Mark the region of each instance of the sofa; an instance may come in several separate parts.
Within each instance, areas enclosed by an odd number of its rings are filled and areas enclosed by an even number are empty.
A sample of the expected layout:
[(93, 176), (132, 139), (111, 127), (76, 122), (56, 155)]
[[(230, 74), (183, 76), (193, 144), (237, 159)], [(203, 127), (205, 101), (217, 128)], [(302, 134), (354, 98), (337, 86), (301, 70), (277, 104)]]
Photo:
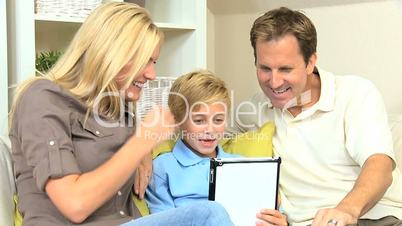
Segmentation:
[[(13, 198), (14, 193), (15, 195), (15, 189), (14, 178), (12, 168), (12, 164), (10, 152), (10, 144), (8, 138), (4, 137), (0, 137), (0, 203), (0, 226), (14, 226), (14, 216), (15, 208)], [(394, 143), (394, 150), (397, 163), (397, 167), (402, 171), (402, 115), (390, 115), (389, 119)]]
[(8, 139), (0, 136), (0, 225), (5, 226), (10, 226), (14, 225), (14, 207), (13, 194), (15, 194), (15, 188), (13, 172), (12, 167), (11, 155), (9, 150), (10, 144)]

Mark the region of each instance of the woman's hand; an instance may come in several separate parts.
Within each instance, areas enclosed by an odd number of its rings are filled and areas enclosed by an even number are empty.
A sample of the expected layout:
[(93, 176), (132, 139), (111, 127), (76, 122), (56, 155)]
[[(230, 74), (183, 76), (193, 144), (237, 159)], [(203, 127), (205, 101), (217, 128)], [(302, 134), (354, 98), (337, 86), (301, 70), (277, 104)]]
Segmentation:
[[(155, 107), (149, 112), (148, 112), (137, 128), (135, 136), (151, 142), (156, 145), (162, 141), (168, 139), (173, 134), (176, 127), (174, 118), (170, 111), (166, 109), (159, 107)], [(134, 193), (141, 199), (143, 199), (147, 187), (149, 183), (150, 178), (152, 174), (152, 154), (150, 153), (143, 158), (136, 171), (134, 186)]]
[(135, 194), (140, 198), (138, 199), (143, 199), (147, 187), (149, 183), (150, 178), (152, 174), (152, 154), (147, 154), (142, 160), (139, 166), (136, 171), (134, 186), (134, 190)]
[(280, 213), (279, 211), (270, 209), (264, 209), (257, 213), (256, 217), (262, 221), (256, 221), (256, 226), (271, 226), (275, 225), (280, 226), (286, 226), (288, 225), (286, 216)]
[(173, 135), (176, 128), (176, 123), (173, 116), (169, 110), (161, 107), (154, 107), (151, 111), (147, 113), (143, 120), (140, 123), (139, 127), (137, 127), (136, 136), (146, 140), (155, 142), (157, 144), (169, 138)]

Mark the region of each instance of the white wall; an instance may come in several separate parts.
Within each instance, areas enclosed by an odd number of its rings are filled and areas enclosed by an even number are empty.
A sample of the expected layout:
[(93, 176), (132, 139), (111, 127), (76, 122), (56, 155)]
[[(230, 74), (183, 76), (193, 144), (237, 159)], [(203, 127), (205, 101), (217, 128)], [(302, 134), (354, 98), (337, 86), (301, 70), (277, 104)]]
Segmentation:
[(242, 100), (247, 99), (252, 94), (259, 89), (255, 73), (254, 64), (254, 60), (251, 46), (249, 40), (249, 30), (253, 21), (256, 17), (254, 13), (252, 14), (222, 15), (215, 15), (215, 72), (224, 79), (230, 89), (234, 90), (234, 103), (237, 104)]
[[(337, 74), (357, 74), (365, 77), (374, 82), (383, 95), (389, 113), (402, 113), (402, 0), (381, 0), (360, 3), (356, 1), (352, 4), (339, 3), (334, 5), (321, 5), (302, 9), (312, 20), (316, 26), (318, 34), (318, 65)], [(215, 71), (228, 83), (229, 87), (235, 89), (235, 103), (247, 98), (259, 89), (254, 69), (252, 50), (249, 40), (249, 31), (253, 22), (262, 12), (254, 12), (231, 14), (214, 14), (215, 28)]]
[(207, 10), (207, 69), (214, 72), (215, 70), (215, 17), (213, 13), (208, 9)]
[(34, 29), (34, 14), (33, 10), (34, 1), (27, 1), (16, 0), (12, 1), (7, 1), (7, 35), (8, 41), (7, 45), (8, 57), (8, 99), (9, 107), (12, 100), (16, 85), (17, 84), (35, 75), (35, 51), (30, 47), (35, 44)]
[(344, 74), (349, 73), (361, 75), (369, 79), (374, 82), (383, 95), (387, 108), (390, 113), (402, 113), (402, 3), (395, 1), (384, 1), (377, 2), (338, 6), (307, 9), (306, 12), (312, 19), (316, 25), (318, 32), (319, 40), (318, 49), (319, 57), (318, 64), (327, 69), (337, 73)]
[(7, 1), (8, 37), (8, 49), (9, 53), (8, 56), (9, 80), (9, 84), (12, 85), (19, 83), (35, 75), (35, 50), (31, 48), (35, 44), (34, 29), (34, 13), (32, 9), (34, 8), (34, 1), (24, 1), (19, 0), (15, 1)]

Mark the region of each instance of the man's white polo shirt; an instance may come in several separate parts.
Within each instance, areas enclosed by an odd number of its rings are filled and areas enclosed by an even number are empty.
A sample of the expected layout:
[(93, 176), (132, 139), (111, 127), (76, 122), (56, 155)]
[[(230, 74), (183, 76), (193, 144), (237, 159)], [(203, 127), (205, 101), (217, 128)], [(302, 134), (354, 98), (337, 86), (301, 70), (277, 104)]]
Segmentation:
[[(307, 225), (315, 215), (318, 209), (335, 207), (346, 195), (352, 188), (366, 159), (375, 153), (383, 153), (394, 159), (392, 140), (384, 104), (381, 95), (370, 81), (356, 76), (337, 76), (319, 69), (319, 74), (321, 81), (321, 94), (318, 102), (295, 117), (287, 111), (269, 107), (267, 98), (262, 92), (252, 98), (253, 105), (260, 107), (256, 115), (250, 114), (242, 115), (238, 118), (244, 126), (254, 124), (260, 126), (265, 122), (274, 120), (276, 127), (276, 133), (273, 139), (275, 153), (282, 158), (280, 181), (282, 200), (282, 205), (288, 215), (290, 223), (296, 225)], [(402, 220), (402, 179), (399, 171), (396, 167), (393, 173), (393, 183), (381, 201), (362, 217), (364, 218), (377, 219), (391, 214)]]

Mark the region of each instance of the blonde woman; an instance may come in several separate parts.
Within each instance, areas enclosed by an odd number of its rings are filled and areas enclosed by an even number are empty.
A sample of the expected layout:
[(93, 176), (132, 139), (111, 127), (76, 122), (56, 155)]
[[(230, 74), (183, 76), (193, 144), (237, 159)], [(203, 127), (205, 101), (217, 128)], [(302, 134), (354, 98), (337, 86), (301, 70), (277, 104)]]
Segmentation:
[[(137, 123), (136, 128), (130, 126), (133, 102), (138, 100), (142, 86), (146, 81), (155, 79), (155, 64), (159, 55), (162, 34), (151, 20), (147, 11), (137, 5), (126, 3), (109, 3), (99, 7), (88, 17), (79, 30), (63, 56), (49, 73), (40, 78), (36, 78), (26, 82), (19, 87), (10, 115), (10, 137), (12, 145), (19, 202), (18, 207), (24, 218), (24, 225), (52, 226), (77, 224), (82, 225), (117, 225), (128, 222), (127, 225), (232, 225), (222, 206), (208, 202), (187, 208), (173, 210), (142, 218), (131, 200), (131, 192), (134, 182), (135, 173), (143, 158), (148, 156), (155, 145), (172, 133), (174, 120), (169, 111), (157, 109), (148, 114), (141, 124)], [(140, 194), (145, 186), (136, 188)], [(143, 182), (148, 177), (142, 177)]]

